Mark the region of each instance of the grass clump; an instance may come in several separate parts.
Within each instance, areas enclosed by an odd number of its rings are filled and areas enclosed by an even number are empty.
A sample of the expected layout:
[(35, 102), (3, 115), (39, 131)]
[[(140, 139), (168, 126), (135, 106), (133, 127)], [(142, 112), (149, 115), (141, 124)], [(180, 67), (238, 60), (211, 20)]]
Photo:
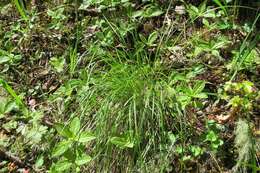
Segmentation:
[[(144, 163), (148, 160), (150, 153), (159, 152), (159, 149), (158, 145), (165, 140), (164, 123), (167, 121), (168, 117), (166, 109), (167, 105), (166, 100), (164, 100), (163, 83), (160, 72), (156, 72), (150, 65), (139, 65), (112, 63), (110, 69), (105, 73), (97, 76), (93, 75), (90, 79), (93, 83), (88, 89), (88, 93), (80, 92), (81, 93), (85, 93), (81, 99), (80, 104), (84, 110), (91, 110), (95, 115), (88, 115), (92, 117), (92, 122), (95, 126), (98, 142), (95, 147), (94, 150), (102, 156), (97, 162), (102, 163), (102, 171), (107, 170), (111, 170), (114, 166), (118, 170), (125, 170), (127, 166), (135, 165), (137, 162)], [(114, 159), (108, 158), (112, 155), (116, 155)], [(129, 153), (129, 157), (124, 155), (125, 152)], [(91, 95), (87, 94), (91, 91)]]
[(52, 173), (89, 172), (176, 172), (180, 173), (199, 172), (255, 172), (259, 171), (259, 155), (257, 151), (257, 143), (260, 88), (259, 77), (260, 71), (258, 19), (260, 15), (256, 14), (255, 18), (246, 21), (240, 20), (241, 13), (240, 8), (251, 10), (254, 15), (257, 11), (255, 6), (245, 8), (243, 2), (218, 0), (201, 2), (196, 0), (152, 1), (85, 0), (79, 1), (15, 1), (1, 1), (0, 20), (0, 167), (0, 172), (48, 172)]

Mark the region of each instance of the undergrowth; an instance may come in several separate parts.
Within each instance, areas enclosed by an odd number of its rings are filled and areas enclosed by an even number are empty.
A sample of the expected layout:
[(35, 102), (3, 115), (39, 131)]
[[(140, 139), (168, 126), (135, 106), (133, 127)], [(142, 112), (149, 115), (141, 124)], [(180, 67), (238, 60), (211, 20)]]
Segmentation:
[(260, 72), (259, 41), (259, 3), (253, 2), (216, 0), (212, 1), (135, 1), (102, 0), (82, 1), (33, 1), (29, 2), (15, 0), (0, 3), (0, 112), (0, 172), (165, 172), (259, 172), (259, 113), (260, 90), (259, 76)]

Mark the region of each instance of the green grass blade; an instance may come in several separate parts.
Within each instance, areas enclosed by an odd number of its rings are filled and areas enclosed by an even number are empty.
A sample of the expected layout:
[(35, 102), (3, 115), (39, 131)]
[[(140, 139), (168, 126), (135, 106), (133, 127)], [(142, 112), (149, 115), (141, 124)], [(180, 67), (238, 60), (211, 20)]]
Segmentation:
[(224, 14), (228, 15), (227, 12), (226, 7), (218, 0), (212, 0), (226, 13)]
[(19, 0), (12, 0), (16, 7), (16, 8), (21, 16), (22, 16), (23, 19), (27, 21), (28, 19), (28, 17), (24, 8), (21, 4)]
[(0, 86), (2, 86), (15, 100), (16, 104), (20, 106), (22, 108), (23, 112), (27, 114), (28, 112), (28, 111), (25, 105), (21, 99), (12, 88), (7, 82), (2, 79), (0, 79)]

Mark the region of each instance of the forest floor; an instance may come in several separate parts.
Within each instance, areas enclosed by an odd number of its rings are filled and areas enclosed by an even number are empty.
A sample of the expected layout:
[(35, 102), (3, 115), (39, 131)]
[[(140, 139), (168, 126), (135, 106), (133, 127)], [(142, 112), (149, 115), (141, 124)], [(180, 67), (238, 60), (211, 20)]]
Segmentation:
[(125, 0), (78, 0), (33, 1), (26, 3), (18, 0), (4, 1), (0, 5), (0, 172), (20, 172), (24, 173), (39, 172), (57, 173), (62, 172), (110, 172), (117, 173), (126, 172), (157, 173), (161, 172), (178, 173), (212, 173), (251, 172), (256, 173), (260, 171), (260, 63), (260, 49), (259, 4), (251, 5), (240, 4), (238, 0), (233, 1), (217, 0), (200, 2), (196, 1), (166, 0), (129, 1)]

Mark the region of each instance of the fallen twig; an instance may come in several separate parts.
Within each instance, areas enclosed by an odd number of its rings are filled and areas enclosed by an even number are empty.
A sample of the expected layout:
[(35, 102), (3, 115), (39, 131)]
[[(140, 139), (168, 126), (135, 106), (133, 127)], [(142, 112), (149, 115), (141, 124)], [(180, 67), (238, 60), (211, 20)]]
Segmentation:
[(30, 167), (30, 166), (23, 162), (20, 158), (15, 156), (8, 152), (1, 149), (0, 150), (0, 159), (3, 159), (8, 160), (14, 162), (17, 166), (22, 167)]

